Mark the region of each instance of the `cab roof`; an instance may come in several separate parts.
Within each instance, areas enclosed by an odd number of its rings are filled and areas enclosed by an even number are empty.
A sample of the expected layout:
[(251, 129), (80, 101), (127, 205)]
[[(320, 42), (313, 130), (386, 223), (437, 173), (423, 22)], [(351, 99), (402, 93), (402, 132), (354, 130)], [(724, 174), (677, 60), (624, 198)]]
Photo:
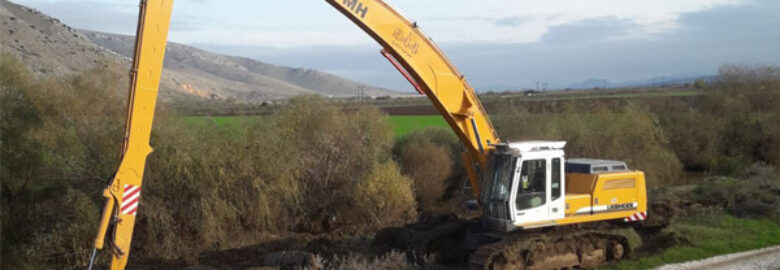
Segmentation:
[(509, 148), (523, 152), (535, 151), (548, 150), (558, 150), (563, 149), (566, 144), (566, 141), (524, 141), (522, 142), (512, 142), (504, 145)]

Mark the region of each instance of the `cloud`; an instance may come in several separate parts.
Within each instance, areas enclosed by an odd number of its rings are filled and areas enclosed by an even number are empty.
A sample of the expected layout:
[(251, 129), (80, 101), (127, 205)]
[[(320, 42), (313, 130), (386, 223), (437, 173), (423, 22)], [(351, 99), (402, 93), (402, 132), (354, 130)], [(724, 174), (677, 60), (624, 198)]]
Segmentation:
[(528, 14), (529, 15), (503, 17), (493, 20), (494, 26), (505, 27), (515, 27), (527, 25), (534, 22), (540, 22), (546, 24), (555, 22), (565, 20), (560, 14), (542, 15), (538, 14), (534, 15)]
[(757, 1), (752, 1), (739, 6), (735, 4), (715, 7), (702, 12), (693, 12), (682, 14), (679, 19), (678, 22), (690, 31), (703, 31), (711, 33), (716, 33), (737, 34), (736, 31), (761, 32), (767, 32), (767, 34), (777, 33), (777, 28), (768, 28), (766, 27), (780, 25), (780, 1), (772, 0), (761, 0)]
[[(440, 42), (522, 43), (539, 41), (551, 27), (576, 23), (585, 19), (612, 17), (626, 18), (642, 26), (644, 30), (660, 32), (681, 13), (743, 0), (655, 0), (627, 1), (609, 0), (577, 1), (561, 0), (527, 1), (506, 0), (484, 1), (477, 4), (470, 0), (448, 0), (446, 5), (433, 1), (398, 0), (398, 7), (408, 8), (409, 13), (403, 12), (409, 18), (418, 22), (426, 32)], [(312, 44), (329, 45), (363, 45), (372, 43), (365, 35), (324, 1), (297, 0), (275, 1), (209, 0), (176, 0), (170, 37), (177, 42), (219, 41), (223, 44), (266, 45), (281, 47), (307, 46)], [(95, 0), (15, 0), (23, 4), (39, 8), (77, 27), (95, 30), (132, 34), (135, 29), (137, 1)], [(293, 33), (303, 33), (296, 37)]]
[[(535, 81), (546, 81), (551, 87), (562, 88), (590, 78), (603, 78), (613, 82), (632, 81), (658, 77), (713, 75), (719, 66), (726, 63), (757, 63), (780, 64), (780, 50), (776, 50), (780, 39), (780, 21), (773, 11), (780, 10), (772, 0), (738, 5), (717, 6), (694, 12), (681, 13), (674, 21), (675, 27), (667, 32), (645, 32), (641, 25), (631, 20), (614, 17), (600, 17), (580, 20), (551, 27), (539, 41), (527, 43), (462, 43), (444, 42), (440, 44), (443, 50), (476, 88), (482, 90), (495, 90), (533, 88)], [(406, 82), (377, 54), (375, 45), (365, 45), (254, 50), (256, 58), (278, 64), (314, 67), (335, 73), (352, 79), (393, 89), (411, 90)]]
[(506, 17), (496, 20), (495, 24), (498, 26), (507, 26), (511, 27), (518, 26), (522, 25), (534, 19), (529, 16), (513, 16), (511, 17)]
[(641, 26), (631, 20), (614, 17), (603, 17), (599, 18), (590, 18), (571, 23), (564, 24), (550, 27), (547, 32), (541, 39), (542, 42), (556, 43), (575, 42), (580, 42), (600, 40), (628, 35), (633, 31), (639, 31)]
[(694, 12), (683, 13), (677, 18), (675, 31), (661, 33), (645, 33), (639, 25), (631, 21), (615, 18), (588, 19), (551, 28), (539, 42), (523, 44), (455, 44), (443, 46), (463, 72), (471, 75), (473, 83), (483, 89), (498, 86), (530, 87), (534, 81), (548, 81), (557, 87), (565, 87), (570, 83), (592, 78), (604, 78), (613, 81), (640, 80), (657, 76), (668, 76), (681, 75), (690, 76), (715, 74), (720, 65), (727, 63), (762, 63), (780, 65), (780, 50), (776, 49), (780, 41), (780, 21), (775, 11), (780, 10), (780, 2), (764, 0), (738, 5), (717, 6)]

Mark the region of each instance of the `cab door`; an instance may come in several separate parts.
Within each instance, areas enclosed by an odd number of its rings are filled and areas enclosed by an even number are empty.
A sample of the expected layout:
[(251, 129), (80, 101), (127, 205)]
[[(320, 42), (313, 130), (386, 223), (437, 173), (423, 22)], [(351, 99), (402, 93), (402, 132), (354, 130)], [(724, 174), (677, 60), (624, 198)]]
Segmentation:
[(537, 155), (525, 155), (522, 160), (518, 160), (517, 170), (518, 169), (514, 194), (514, 200), (513, 207), (515, 210), (515, 224), (520, 226), (532, 224), (536, 225), (545, 223), (551, 220), (550, 216), (549, 203), (549, 159), (545, 157)]
[(553, 220), (561, 219), (565, 217), (565, 184), (564, 161), (563, 157), (553, 157), (549, 159), (548, 165), (549, 169), (550, 185), (548, 185), (548, 200), (550, 203), (548, 208), (549, 212), (549, 218)]

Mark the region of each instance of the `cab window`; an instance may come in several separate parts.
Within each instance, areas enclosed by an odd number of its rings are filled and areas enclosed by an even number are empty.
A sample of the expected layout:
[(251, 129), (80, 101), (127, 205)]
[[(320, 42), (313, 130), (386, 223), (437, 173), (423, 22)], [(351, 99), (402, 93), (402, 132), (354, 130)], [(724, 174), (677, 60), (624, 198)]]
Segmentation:
[(561, 183), (561, 158), (552, 158), (551, 179), (551, 200), (554, 201), (561, 197), (562, 190)]
[(539, 159), (537, 160), (527, 160), (522, 162), (521, 169), (521, 173), (518, 186), (516, 200), (516, 206), (517, 210), (521, 210), (528, 209), (540, 206), (545, 203), (546, 195), (546, 159)]

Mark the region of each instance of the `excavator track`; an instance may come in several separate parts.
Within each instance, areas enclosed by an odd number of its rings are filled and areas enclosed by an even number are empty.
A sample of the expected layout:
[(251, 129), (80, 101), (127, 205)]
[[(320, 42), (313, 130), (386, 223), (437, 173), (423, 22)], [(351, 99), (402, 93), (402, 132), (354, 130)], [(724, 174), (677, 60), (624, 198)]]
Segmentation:
[(575, 232), (556, 231), (552, 233), (539, 232), (535, 233), (522, 233), (506, 236), (501, 241), (481, 247), (470, 256), (469, 261), (471, 269), (488, 270), (518, 269), (531, 270), (585, 268), (602, 266), (626, 257), (630, 254), (630, 250), (627, 238), (619, 234), (606, 231), (585, 231)]

